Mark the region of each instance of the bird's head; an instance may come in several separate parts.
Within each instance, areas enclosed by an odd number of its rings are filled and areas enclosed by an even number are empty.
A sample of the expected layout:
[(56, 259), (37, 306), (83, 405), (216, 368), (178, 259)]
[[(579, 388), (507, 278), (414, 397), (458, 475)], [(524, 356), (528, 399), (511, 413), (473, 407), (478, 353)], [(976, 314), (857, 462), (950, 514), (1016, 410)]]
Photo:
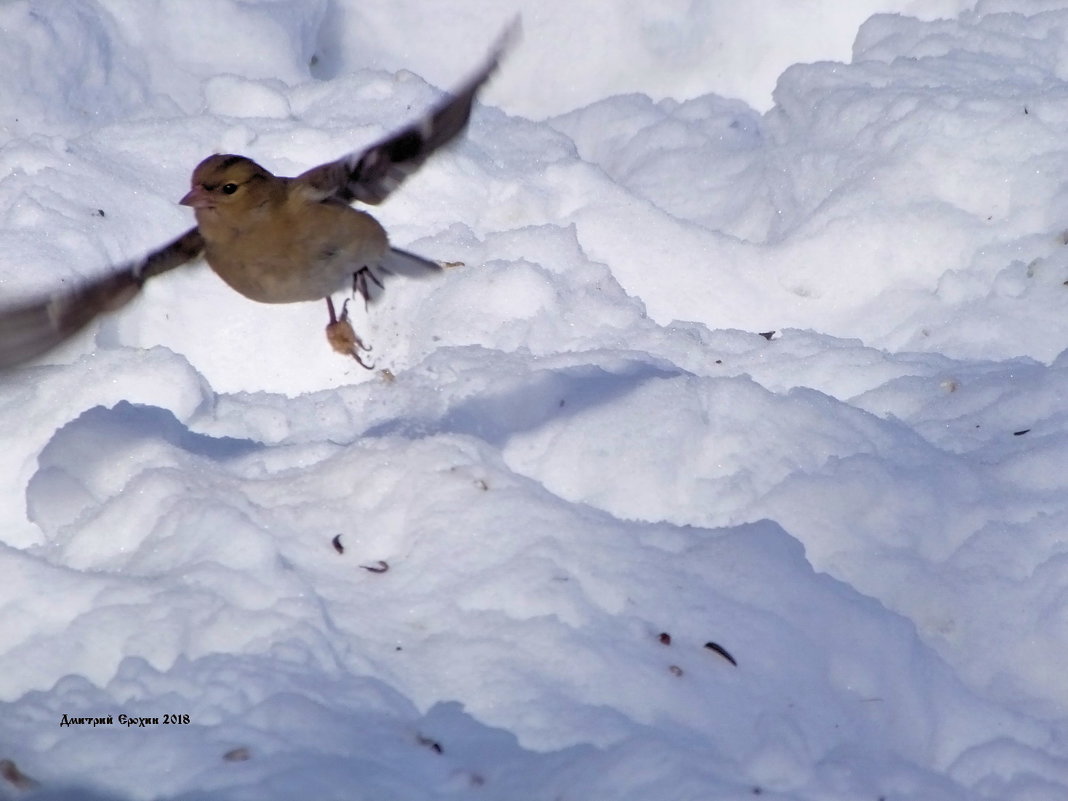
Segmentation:
[(195, 168), (191, 180), (191, 190), (178, 202), (196, 210), (249, 209), (265, 201), (267, 197), (272, 175), (254, 161), (242, 156), (226, 154), (216, 154), (205, 159)]

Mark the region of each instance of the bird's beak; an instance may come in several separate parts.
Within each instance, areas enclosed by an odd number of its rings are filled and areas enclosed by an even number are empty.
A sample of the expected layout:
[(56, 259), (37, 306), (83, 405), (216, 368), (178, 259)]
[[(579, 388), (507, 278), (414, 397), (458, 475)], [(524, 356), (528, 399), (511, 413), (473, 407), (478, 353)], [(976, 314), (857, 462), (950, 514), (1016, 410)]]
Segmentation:
[(194, 186), (179, 202), (179, 204), (195, 208), (206, 208), (212, 206), (213, 202), (211, 197), (201, 186)]

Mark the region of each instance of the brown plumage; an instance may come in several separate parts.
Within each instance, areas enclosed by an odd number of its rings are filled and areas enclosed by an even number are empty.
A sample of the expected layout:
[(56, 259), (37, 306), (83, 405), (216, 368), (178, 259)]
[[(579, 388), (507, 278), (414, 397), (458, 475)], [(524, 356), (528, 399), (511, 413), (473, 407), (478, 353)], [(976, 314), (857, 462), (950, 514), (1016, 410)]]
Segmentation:
[(441, 272), (438, 264), (390, 246), (385, 229), (370, 215), (347, 205), (354, 201), (377, 205), (437, 149), (447, 145), (466, 128), (476, 94), (492, 74), (519, 27), (514, 24), (495, 48), (484, 66), (463, 86), (433, 109), (426, 117), (362, 151), (309, 170), (294, 178), (278, 177), (244, 156), (226, 154), (207, 157), (193, 171), (190, 191), (179, 202), (194, 209), (197, 226), (150, 255), (71, 290), (54, 292), (0, 309), (0, 370), (38, 357), (75, 334), (98, 315), (117, 310), (135, 297), (148, 279), (203, 256), (213, 271), (237, 292), (259, 302), (276, 304), (326, 299), (328, 310), (327, 338), (333, 348), (367, 366), (360, 354), (365, 348), (348, 321), (345, 306), (338, 317), (330, 295), (349, 283), (369, 303), (377, 299), (391, 274), (420, 278)]

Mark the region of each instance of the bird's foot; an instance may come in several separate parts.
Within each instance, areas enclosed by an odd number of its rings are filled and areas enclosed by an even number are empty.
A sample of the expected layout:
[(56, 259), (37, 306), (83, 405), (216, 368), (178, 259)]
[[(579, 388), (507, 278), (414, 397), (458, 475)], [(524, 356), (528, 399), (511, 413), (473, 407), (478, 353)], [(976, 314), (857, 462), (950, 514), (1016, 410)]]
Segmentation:
[(384, 289), (383, 282), (367, 267), (365, 266), (353, 273), (353, 296), (358, 293), (363, 299), (366, 310), (370, 300), (372, 290), (370, 281), (380, 289)]
[(360, 366), (369, 370), (373, 369), (373, 364), (369, 364), (362, 359), (361, 353), (370, 352), (371, 348), (362, 342), (349, 321), (348, 312), (348, 299), (344, 302), (341, 315), (337, 316), (332, 299), (328, 297), (327, 302), (330, 320), (325, 330), (328, 341), (333, 349), (340, 354), (354, 358)]

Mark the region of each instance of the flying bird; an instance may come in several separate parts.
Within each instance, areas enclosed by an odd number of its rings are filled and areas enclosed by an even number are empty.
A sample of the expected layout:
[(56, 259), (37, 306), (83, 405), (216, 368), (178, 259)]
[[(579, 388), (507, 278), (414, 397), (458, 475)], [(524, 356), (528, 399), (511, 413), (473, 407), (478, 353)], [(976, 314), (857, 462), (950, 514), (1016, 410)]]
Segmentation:
[(391, 246), (384, 228), (373, 216), (349, 205), (354, 202), (377, 206), (435, 151), (452, 142), (467, 126), (475, 97), (518, 34), (518, 21), (510, 26), (482, 67), (468, 81), (419, 120), (367, 148), (309, 170), (293, 178), (276, 176), (246, 156), (226, 154), (208, 156), (193, 171), (190, 190), (179, 202), (193, 209), (197, 225), (161, 248), (72, 289), (57, 290), (16, 304), (0, 306), (0, 370), (37, 358), (70, 338), (100, 314), (116, 311), (134, 298), (149, 279), (203, 257), (212, 270), (229, 286), (250, 299), (268, 304), (326, 300), (329, 319), (326, 332), (331, 347), (369, 369), (361, 354), (368, 350), (349, 323), (346, 300), (339, 315), (330, 296), (348, 283), (366, 304), (376, 301), (390, 275), (424, 278), (441, 272), (440, 264)]

